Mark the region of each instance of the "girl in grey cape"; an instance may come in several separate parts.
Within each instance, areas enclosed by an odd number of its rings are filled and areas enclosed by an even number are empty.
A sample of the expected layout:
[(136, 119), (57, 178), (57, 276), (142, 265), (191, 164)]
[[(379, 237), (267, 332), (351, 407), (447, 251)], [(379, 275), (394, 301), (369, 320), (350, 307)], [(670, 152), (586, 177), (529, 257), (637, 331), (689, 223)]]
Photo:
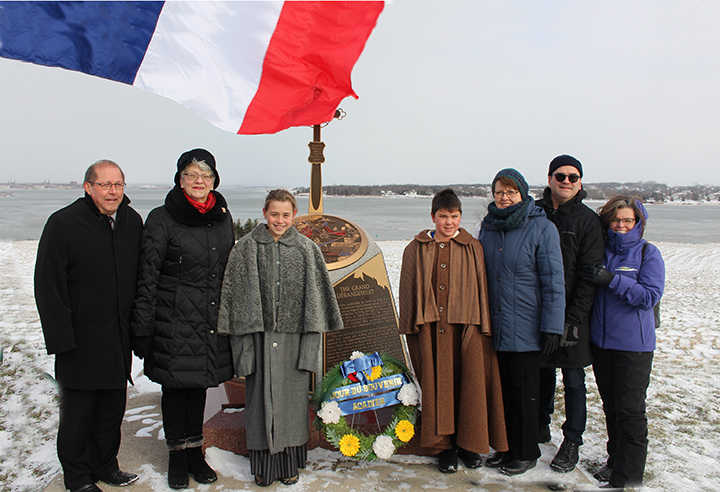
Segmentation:
[(309, 385), (311, 372), (321, 373), (322, 333), (343, 328), (336, 298), (323, 257), (318, 246), (291, 226), (297, 211), (297, 205), (292, 194), (285, 190), (273, 190), (268, 195), (262, 212), (268, 223), (258, 225), (251, 233), (240, 239), (230, 253), (222, 289), (218, 331), (230, 335), (236, 377), (246, 377), (246, 431), (252, 473), (258, 485), (267, 486), (278, 480), (287, 485), (298, 482), (298, 468), (305, 468), (309, 430)]

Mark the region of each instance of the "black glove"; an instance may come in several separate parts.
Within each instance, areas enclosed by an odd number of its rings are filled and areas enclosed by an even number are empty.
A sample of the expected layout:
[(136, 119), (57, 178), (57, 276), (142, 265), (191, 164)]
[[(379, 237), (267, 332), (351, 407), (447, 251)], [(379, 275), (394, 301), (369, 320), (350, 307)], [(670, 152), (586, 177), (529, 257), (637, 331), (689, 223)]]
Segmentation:
[(564, 325), (564, 331), (559, 343), (560, 347), (571, 347), (576, 345), (578, 341), (579, 337), (579, 327), (570, 325), (566, 322)]
[(138, 358), (143, 359), (147, 357), (150, 353), (152, 348), (152, 336), (142, 336), (140, 337), (133, 337), (131, 340), (131, 346), (133, 351)]
[(543, 349), (542, 351), (543, 355), (549, 355), (556, 351), (559, 345), (560, 341), (560, 334), (543, 333)]
[(611, 282), (615, 275), (615, 274), (607, 270), (601, 266), (599, 267), (587, 265), (582, 270), (580, 273), (581, 277), (597, 285), (607, 287)]

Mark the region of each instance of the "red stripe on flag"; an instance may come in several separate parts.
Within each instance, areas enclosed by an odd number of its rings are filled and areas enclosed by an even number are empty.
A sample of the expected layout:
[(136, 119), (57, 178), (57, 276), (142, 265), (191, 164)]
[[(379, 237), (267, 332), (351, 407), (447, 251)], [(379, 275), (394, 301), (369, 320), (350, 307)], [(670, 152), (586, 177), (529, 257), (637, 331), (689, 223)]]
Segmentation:
[(291, 1), (284, 4), (278, 24), (270, 42), (263, 65), (263, 70), (259, 87), (245, 115), (239, 134), (275, 133), (292, 126), (308, 126), (330, 121), (341, 101), (348, 96), (358, 97), (352, 89), (351, 73), (384, 6), (384, 2), (337, 2), (317, 1), (299, 2)]

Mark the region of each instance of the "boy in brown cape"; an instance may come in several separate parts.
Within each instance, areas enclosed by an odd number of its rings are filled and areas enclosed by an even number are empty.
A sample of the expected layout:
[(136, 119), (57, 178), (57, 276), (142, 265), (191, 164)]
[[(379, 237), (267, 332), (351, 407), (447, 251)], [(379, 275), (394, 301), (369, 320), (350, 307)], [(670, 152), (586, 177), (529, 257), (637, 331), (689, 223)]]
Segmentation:
[(489, 446), (498, 451), (508, 450), (498, 364), (492, 341), (484, 257), (481, 244), (460, 226), (462, 212), (460, 200), (452, 189), (446, 188), (433, 197), (431, 215), (436, 229), (421, 231), (404, 250), (399, 288), (399, 332), (405, 335), (413, 367), (422, 391), (421, 446), (439, 452), (439, 470), (444, 473), (457, 472), (459, 455), (468, 468), (482, 466), (482, 454), (489, 454)]

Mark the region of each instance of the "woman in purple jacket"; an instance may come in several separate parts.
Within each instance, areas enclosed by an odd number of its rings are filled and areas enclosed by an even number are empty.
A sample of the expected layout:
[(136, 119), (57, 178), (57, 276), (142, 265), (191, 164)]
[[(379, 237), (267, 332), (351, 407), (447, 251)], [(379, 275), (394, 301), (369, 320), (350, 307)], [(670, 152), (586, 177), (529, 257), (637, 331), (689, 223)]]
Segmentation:
[(599, 286), (591, 318), (591, 338), (594, 362), (593, 367), (605, 414), (608, 437), (607, 449), (609, 457), (606, 465), (594, 474), (597, 479), (610, 482), (604, 488), (620, 488), (641, 485), (647, 456), (648, 435), (645, 403), (656, 339), (654, 309), (663, 294), (665, 277), (665, 265), (658, 248), (642, 239), (648, 213), (639, 200), (628, 196), (616, 196), (600, 208), (599, 214), (608, 239), (602, 266), (588, 267), (581, 274)]

